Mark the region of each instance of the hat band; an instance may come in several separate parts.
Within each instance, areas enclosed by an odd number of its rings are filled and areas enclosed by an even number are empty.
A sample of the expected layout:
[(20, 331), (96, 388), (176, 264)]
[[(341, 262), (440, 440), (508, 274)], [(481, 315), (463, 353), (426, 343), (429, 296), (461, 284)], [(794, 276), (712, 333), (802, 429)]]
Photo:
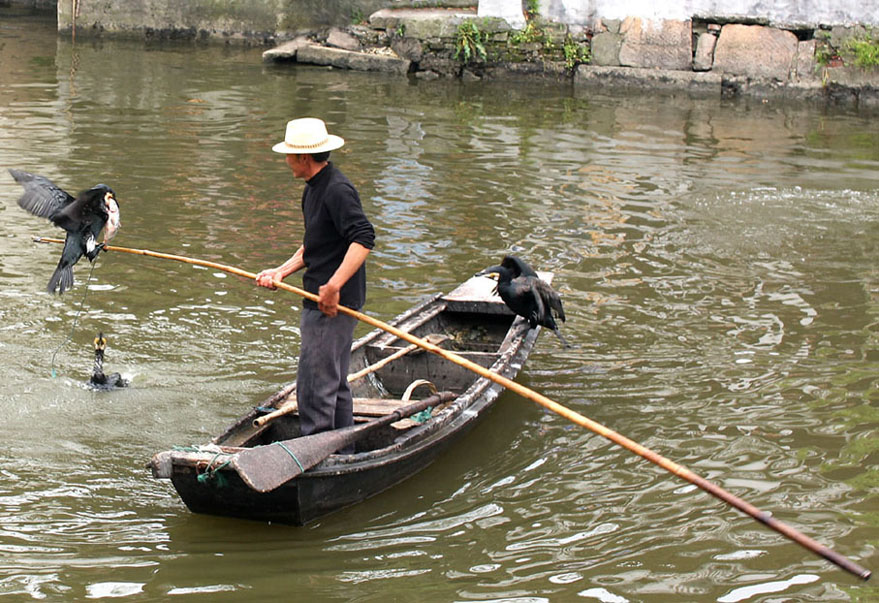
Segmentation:
[(317, 143), (311, 144), (301, 144), (293, 145), (285, 140), (285, 145), (289, 148), (313, 149), (324, 145), (328, 143), (330, 139), (328, 137), (323, 140)]

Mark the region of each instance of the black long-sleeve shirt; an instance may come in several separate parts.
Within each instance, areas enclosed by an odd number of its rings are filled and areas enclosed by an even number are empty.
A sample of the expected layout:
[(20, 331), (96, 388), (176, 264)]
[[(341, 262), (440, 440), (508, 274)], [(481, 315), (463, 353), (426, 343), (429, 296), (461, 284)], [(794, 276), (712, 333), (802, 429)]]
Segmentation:
[[(330, 279), (340, 265), (351, 243), (358, 243), (368, 249), (374, 248), (375, 238), (374, 228), (364, 213), (358, 193), (347, 177), (330, 163), (307, 182), (302, 197), (302, 208), (305, 226), (304, 245), (304, 261), (306, 268), (303, 278), (303, 285), (306, 290), (317, 295), (320, 287)], [(366, 273), (365, 262), (340, 290), (340, 304), (353, 309), (360, 309), (366, 301)], [(317, 308), (317, 303), (305, 299), (306, 307)]]

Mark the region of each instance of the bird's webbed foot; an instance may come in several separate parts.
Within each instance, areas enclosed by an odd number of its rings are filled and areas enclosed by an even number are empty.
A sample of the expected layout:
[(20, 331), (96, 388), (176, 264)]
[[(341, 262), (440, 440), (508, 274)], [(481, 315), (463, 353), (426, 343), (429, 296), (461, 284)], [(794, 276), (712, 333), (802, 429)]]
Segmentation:
[(90, 262), (95, 262), (94, 261), (102, 250), (106, 252), (106, 244), (102, 242), (95, 245), (94, 249), (86, 253), (86, 255)]

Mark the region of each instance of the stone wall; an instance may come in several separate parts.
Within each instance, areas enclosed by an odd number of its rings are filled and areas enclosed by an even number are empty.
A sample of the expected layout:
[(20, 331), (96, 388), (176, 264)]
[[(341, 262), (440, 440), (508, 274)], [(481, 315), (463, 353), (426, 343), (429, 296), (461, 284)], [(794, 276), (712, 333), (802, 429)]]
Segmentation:
[(845, 45), (842, 40), (867, 33), (863, 27), (842, 27), (794, 32), (769, 26), (689, 20), (655, 20), (632, 17), (621, 20), (597, 20), (593, 29), (560, 24), (533, 15), (523, 30), (513, 30), (505, 19), (480, 17), (475, 9), (409, 10), (382, 9), (370, 16), (368, 23), (301, 36), (263, 54), (266, 60), (333, 66), (337, 68), (388, 72), (423, 79), (458, 77), (468, 80), (526, 75), (572, 80), (578, 89), (604, 91), (609, 89), (658, 90), (712, 97), (744, 95), (804, 99), (853, 105), (872, 111), (879, 108), (879, 68), (862, 69), (839, 62), (823, 64), (818, 56), (830, 56)]
[[(389, 5), (406, 6), (410, 5), (429, 6), (440, 3), (432, 0), (149, 0), (52, 0), (53, 5), (57, 2), (58, 30), (66, 34), (75, 26), (79, 35), (106, 34), (153, 38), (208, 39), (257, 43), (292, 37), (298, 33), (333, 26), (343, 26), (363, 21), (373, 12)], [(468, 5), (477, 0), (442, 0), (443, 5)], [(15, 0), (20, 1), (45, 1), (41, 0)]]
[(11, 6), (29, 9), (34, 9), (42, 11), (54, 10), (56, 9), (58, 0), (6, 0), (2, 3)]
[(102, 33), (263, 43), (294, 40), (290, 45), (268, 54), (275, 59), (354, 69), (386, 71), (420, 78), (455, 77), (470, 79), (524, 75), (572, 79), (577, 87), (603, 89), (614, 87), (683, 90), (691, 94), (745, 94), (832, 99), (863, 106), (879, 106), (879, 68), (857, 69), (842, 54), (844, 38), (869, 32), (863, 26), (836, 25), (851, 20), (864, 24), (879, 23), (879, 2), (855, 0), (681, 0), (666, 3), (653, 0), (538, 0), (538, 13), (526, 16), (523, 12), (526, 0), (478, 0), (478, 7), (450, 8), (448, 4), (467, 5), (476, 0), (215, 0), (60, 0), (57, 5), (59, 31), (69, 31), (74, 21), (72, 7), (77, 7), (76, 22), (78, 34)]
[[(879, 2), (870, 0), (609, 0), (538, 0), (538, 12), (550, 20), (571, 25), (591, 26), (597, 19), (623, 19), (629, 17), (637, 17), (652, 20), (688, 20), (694, 18), (710, 18), (732, 22), (754, 23), (792, 29), (854, 24), (879, 25)], [(515, 27), (523, 26), (522, 0), (479, 0), (479, 16), (504, 18)]]
[[(828, 99), (864, 106), (879, 107), (879, 67), (859, 68), (846, 53), (846, 40), (864, 39), (868, 31), (862, 26), (843, 26), (793, 31), (776, 27), (716, 21), (670, 20), (653, 20), (630, 17), (622, 20), (597, 20), (591, 41), (591, 65), (578, 67), (574, 80), (577, 85), (600, 88), (632, 86), (633, 81), (647, 77), (653, 80), (653, 87), (664, 87), (655, 77), (661, 76), (667, 85), (695, 93)], [(659, 71), (655, 74), (645, 74), (646, 70)]]

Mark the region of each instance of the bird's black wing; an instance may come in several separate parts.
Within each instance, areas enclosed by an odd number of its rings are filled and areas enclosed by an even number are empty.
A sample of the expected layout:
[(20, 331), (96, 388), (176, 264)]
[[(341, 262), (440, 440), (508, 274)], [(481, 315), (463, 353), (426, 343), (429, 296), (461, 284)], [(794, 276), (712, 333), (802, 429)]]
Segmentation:
[(534, 318), (538, 325), (547, 325), (547, 317), (551, 320), (552, 318), (546, 306), (545, 301), (537, 284), (541, 281), (535, 277), (527, 277), (529, 288), (529, 293), (534, 297)]
[(62, 228), (69, 231), (81, 231), (86, 228), (90, 230), (97, 228), (96, 234), (92, 234), (96, 238), (106, 221), (105, 215), (100, 212), (91, 211), (91, 209), (88, 205), (88, 199), (80, 196), (57, 211), (51, 218), (53, 223)]
[(18, 201), (20, 207), (37, 216), (50, 219), (59, 211), (74, 200), (72, 196), (44, 177), (18, 170), (10, 169), (10, 173), (16, 181), (24, 187), (24, 192)]
[(563, 322), (566, 320), (560, 296), (548, 283), (538, 278), (534, 278), (533, 286), (541, 299), (551, 310), (555, 312), (558, 318)]
[(545, 306), (537, 290), (534, 286), (534, 277), (519, 277), (512, 279), (508, 289), (508, 299), (504, 299), (507, 305), (517, 314), (527, 319), (532, 328), (543, 323), (546, 312)]

